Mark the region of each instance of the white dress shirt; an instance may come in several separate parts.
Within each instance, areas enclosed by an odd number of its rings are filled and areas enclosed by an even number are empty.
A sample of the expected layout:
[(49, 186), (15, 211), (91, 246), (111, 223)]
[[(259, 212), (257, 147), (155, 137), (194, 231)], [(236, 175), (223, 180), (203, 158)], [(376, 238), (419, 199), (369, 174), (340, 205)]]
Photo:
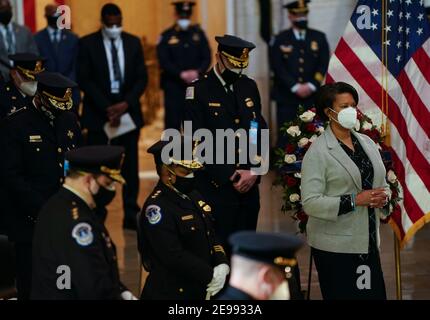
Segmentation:
[[(12, 48), (16, 48), (16, 42), (15, 33), (13, 29), (13, 25), (12, 22), (6, 26), (0, 23), (0, 31), (3, 39), (4, 45), (7, 51), (9, 51), (11, 44), (12, 46)], [(8, 29), (11, 33), (12, 37), (12, 44), (8, 43), (7, 38), (7, 31)]]
[[(220, 74), (219, 74), (217, 66), (214, 66), (214, 70), (215, 74), (221, 83), (225, 91), (227, 92), (226, 83)], [(230, 85), (230, 90), (233, 91), (234, 91), (233, 89), (233, 85)]]
[[(111, 93), (119, 93), (113, 89), (117, 87), (115, 83), (115, 79), (113, 65), (112, 56), (111, 49), (112, 51), (111, 44), (111, 40), (106, 34), (102, 29), (103, 41), (105, 47), (106, 57), (108, 62), (109, 72), (111, 83)], [(121, 73), (121, 78), (124, 79), (125, 73), (125, 58), (122, 37), (118, 37), (114, 43), (117, 49), (118, 57), (119, 64)]]
[(59, 43), (61, 40), (62, 33), (61, 29), (55, 29), (49, 26), (48, 25), (47, 30), (49, 34), (49, 37), (52, 43), (57, 42)]

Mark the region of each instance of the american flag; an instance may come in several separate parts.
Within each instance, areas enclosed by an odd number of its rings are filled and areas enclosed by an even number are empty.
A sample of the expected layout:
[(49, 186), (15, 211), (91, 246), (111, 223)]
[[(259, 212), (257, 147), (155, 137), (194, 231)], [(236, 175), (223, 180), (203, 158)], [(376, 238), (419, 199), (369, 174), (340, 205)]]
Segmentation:
[(360, 94), (360, 110), (387, 125), (390, 139), (394, 167), (402, 187), (402, 195), (401, 210), (394, 213), (390, 222), (403, 246), (425, 223), (430, 221), (430, 42), (430, 31), (423, 0), (360, 0), (357, 5), (331, 60), (326, 82), (343, 81), (349, 83), (357, 88)]

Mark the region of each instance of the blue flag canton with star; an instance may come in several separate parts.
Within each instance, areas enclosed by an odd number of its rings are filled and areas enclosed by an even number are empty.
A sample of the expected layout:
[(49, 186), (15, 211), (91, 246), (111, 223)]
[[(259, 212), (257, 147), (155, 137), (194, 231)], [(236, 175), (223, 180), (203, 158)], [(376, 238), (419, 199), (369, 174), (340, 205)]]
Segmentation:
[[(384, 62), (391, 73), (397, 77), (414, 54), (424, 43), (430, 36), (430, 30), (424, 7), (424, 0), (384, 0), (387, 5), (387, 10), (385, 20), (386, 27), (384, 31), (383, 20), (383, 0), (364, 0), (358, 2), (357, 6), (352, 16), (351, 21), (360, 35), (382, 62), (382, 32), (386, 32), (386, 47), (388, 59)], [(362, 21), (363, 15), (367, 12), (370, 7), (370, 28), (364, 28), (358, 24)]]

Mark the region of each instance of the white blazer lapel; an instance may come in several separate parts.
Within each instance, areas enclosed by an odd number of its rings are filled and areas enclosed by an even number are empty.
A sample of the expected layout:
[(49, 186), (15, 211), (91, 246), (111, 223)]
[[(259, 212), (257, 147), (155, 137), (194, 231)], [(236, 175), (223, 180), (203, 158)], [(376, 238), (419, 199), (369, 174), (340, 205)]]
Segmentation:
[(325, 134), (327, 144), (329, 152), (350, 175), (359, 191), (362, 190), (362, 183), (361, 176), (360, 172), (358, 168), (355, 164), (345, 152), (339, 144), (329, 125), (328, 127), (324, 134)]

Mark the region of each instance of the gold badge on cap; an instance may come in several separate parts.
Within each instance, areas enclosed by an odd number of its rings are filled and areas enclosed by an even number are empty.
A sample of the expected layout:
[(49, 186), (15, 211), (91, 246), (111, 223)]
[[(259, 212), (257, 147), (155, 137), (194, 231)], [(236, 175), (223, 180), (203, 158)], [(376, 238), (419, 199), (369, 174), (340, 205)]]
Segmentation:
[(319, 46), (317, 42), (316, 41), (312, 41), (311, 44), (311, 50), (316, 51), (318, 51), (319, 50)]

